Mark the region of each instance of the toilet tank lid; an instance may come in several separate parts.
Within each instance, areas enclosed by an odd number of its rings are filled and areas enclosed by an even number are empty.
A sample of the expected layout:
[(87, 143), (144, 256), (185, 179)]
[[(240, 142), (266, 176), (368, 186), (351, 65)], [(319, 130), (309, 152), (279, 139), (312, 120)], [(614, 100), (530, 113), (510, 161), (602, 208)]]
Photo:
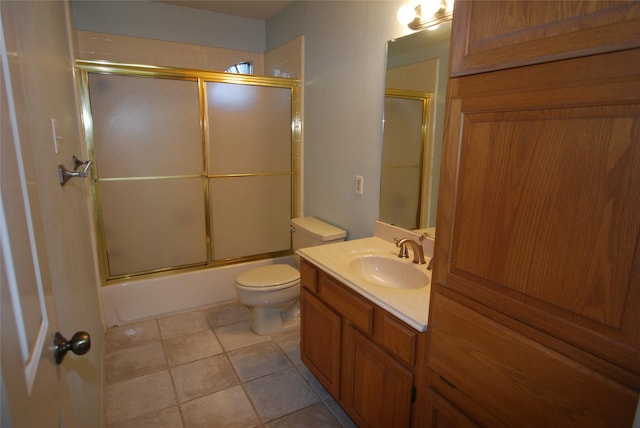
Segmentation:
[(305, 217), (295, 218), (290, 221), (295, 229), (301, 229), (315, 238), (324, 241), (329, 241), (346, 238), (346, 231), (337, 227), (322, 221), (312, 216), (307, 216)]

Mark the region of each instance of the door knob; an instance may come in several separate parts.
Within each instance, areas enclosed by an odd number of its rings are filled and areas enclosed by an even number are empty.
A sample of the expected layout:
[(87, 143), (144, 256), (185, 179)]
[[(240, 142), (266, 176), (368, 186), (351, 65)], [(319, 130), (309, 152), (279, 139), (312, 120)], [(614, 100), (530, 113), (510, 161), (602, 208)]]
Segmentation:
[(54, 338), (54, 354), (56, 363), (61, 364), (67, 352), (70, 351), (77, 355), (85, 355), (89, 350), (91, 345), (89, 333), (81, 331), (74, 334), (70, 341), (68, 341), (58, 332), (55, 333)]

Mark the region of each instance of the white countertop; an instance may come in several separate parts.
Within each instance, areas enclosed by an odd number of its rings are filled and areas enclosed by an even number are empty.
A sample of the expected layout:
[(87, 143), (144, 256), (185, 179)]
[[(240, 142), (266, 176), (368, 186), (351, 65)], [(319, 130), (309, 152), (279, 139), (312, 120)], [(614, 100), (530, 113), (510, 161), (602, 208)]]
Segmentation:
[[(325, 245), (300, 249), (296, 252), (310, 262), (342, 282), (347, 286), (378, 305), (419, 331), (425, 331), (427, 326), (430, 290), (431, 273), (426, 269), (426, 265), (412, 264), (412, 258), (405, 260), (397, 258), (398, 250), (393, 243), (377, 237), (371, 237)], [(424, 287), (412, 289), (401, 289), (382, 286), (364, 279), (349, 267), (350, 262), (364, 255), (374, 255), (393, 258), (410, 265), (425, 272), (428, 278)]]

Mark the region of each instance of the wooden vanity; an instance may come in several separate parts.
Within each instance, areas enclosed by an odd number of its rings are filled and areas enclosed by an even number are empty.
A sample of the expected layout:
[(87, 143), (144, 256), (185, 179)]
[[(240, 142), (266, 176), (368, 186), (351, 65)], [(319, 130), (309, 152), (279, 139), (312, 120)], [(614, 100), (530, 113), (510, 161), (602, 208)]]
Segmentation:
[(418, 426), (422, 409), (414, 403), (422, 401), (419, 385), (423, 383), (427, 333), (420, 332), (386, 310), (372, 302), (329, 274), (303, 258), (301, 262), (301, 306), (302, 310), (301, 333), (301, 359), (359, 427), (399, 427)]

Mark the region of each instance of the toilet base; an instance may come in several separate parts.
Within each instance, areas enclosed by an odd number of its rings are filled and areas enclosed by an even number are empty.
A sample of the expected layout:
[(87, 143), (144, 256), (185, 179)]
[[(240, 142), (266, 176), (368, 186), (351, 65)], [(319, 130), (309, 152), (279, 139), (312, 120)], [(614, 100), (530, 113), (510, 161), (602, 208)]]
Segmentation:
[(259, 335), (267, 335), (277, 333), (285, 328), (299, 324), (300, 318), (299, 300), (297, 300), (287, 308), (283, 309), (256, 307), (251, 308), (252, 315), (251, 318), (251, 328), (253, 332)]

